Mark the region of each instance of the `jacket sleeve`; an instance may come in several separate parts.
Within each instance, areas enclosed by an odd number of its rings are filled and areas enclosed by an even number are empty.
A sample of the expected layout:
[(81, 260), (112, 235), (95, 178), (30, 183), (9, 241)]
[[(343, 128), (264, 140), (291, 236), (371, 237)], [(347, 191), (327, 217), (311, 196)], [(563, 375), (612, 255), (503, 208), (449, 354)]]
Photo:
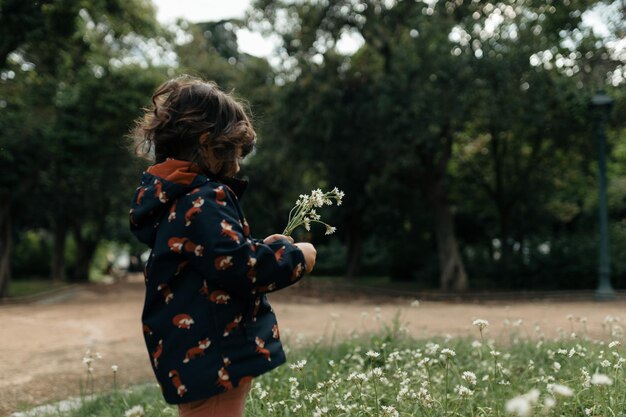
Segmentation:
[(207, 281), (232, 293), (244, 296), (275, 291), (293, 284), (303, 276), (305, 269), (304, 255), (301, 250), (283, 238), (268, 245), (250, 237), (249, 227), (242, 214), (235, 196), (224, 186), (213, 187), (209, 186), (196, 193), (185, 196), (179, 204), (185, 213), (179, 213), (184, 219), (185, 236), (187, 240), (184, 244), (191, 262), (200, 272)]

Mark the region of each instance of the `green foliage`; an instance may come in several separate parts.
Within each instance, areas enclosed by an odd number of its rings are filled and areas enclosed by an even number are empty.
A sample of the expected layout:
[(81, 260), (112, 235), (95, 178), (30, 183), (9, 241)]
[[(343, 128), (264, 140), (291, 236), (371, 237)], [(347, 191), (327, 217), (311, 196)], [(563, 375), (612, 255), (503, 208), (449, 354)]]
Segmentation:
[(20, 235), (15, 244), (13, 255), (13, 272), (16, 276), (37, 277), (47, 277), (50, 273), (51, 245), (49, 234), (42, 230), (28, 230)]

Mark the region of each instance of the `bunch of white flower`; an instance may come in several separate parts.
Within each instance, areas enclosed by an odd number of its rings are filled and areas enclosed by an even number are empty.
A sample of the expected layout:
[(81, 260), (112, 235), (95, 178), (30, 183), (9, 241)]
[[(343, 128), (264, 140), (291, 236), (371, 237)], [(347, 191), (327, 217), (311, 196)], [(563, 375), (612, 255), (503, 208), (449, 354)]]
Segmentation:
[(477, 377), (476, 376), (473, 372), (469, 371), (464, 371), (462, 374), (462, 379), (466, 381), (469, 385), (476, 385), (477, 381)]
[(488, 327), (489, 323), (487, 320), (479, 319), (477, 319), (473, 321), (473, 325), (477, 326), (481, 332), (484, 328)]
[(130, 409), (126, 410), (124, 414), (124, 417), (143, 417), (145, 414), (143, 407), (140, 405), (136, 405)]
[(298, 361), (294, 364), (290, 364), (289, 367), (293, 370), (299, 371), (303, 370), (306, 364), (307, 364), (307, 360), (305, 359), (303, 360)]
[(310, 231), (310, 226), (311, 222), (316, 222), (325, 225), (326, 229), (326, 235), (333, 234), (337, 229), (322, 221), (320, 215), (316, 212), (316, 208), (320, 208), (326, 205), (332, 205), (332, 200), (336, 201), (337, 206), (341, 205), (344, 196), (344, 192), (335, 187), (331, 192), (323, 192), (319, 189), (313, 190), (310, 195), (301, 194), (290, 212), (287, 226), (283, 232), (284, 235), (289, 236), (298, 226), (303, 225), (307, 231)]
[(519, 417), (530, 417), (534, 406), (537, 402), (539, 398), (540, 393), (538, 389), (533, 389), (527, 393), (511, 399), (506, 402), (505, 408), (506, 412), (515, 415)]
[(592, 385), (611, 385), (613, 381), (612, 380), (609, 376), (602, 374), (595, 373), (592, 377), (590, 381)]

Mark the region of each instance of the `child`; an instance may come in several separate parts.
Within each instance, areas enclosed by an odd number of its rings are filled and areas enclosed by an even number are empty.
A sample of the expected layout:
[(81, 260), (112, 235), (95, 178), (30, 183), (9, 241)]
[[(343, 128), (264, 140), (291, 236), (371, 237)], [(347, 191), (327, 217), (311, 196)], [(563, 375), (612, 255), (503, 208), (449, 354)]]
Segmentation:
[(275, 316), (265, 294), (291, 285), (313, 269), (316, 255), (314, 247), (307, 243), (294, 243), (290, 237), (274, 234), (262, 241), (251, 238), (250, 229), (239, 205), (246, 183), (233, 177), (239, 170), (239, 161), (253, 149), (256, 136), (242, 105), (212, 83), (188, 76), (182, 76), (163, 83), (153, 95), (151, 107), (137, 123), (132, 135), (141, 145), (144, 155), (154, 150), (155, 162), (144, 174), (133, 198), (130, 213), (131, 229), (139, 240), (149, 245), (152, 251), (145, 269), (146, 294), (142, 318), (144, 336), (154, 372), (166, 401), (178, 405), (180, 416), (242, 416), (251, 379), (281, 365), (285, 360)]

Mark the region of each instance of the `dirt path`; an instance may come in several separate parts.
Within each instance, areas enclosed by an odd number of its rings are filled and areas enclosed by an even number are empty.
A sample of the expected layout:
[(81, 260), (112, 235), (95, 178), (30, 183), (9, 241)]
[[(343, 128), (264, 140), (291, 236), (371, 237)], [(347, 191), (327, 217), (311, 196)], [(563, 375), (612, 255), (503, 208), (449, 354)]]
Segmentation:
[[(123, 386), (153, 380), (141, 333), (139, 321), (143, 299), (143, 283), (130, 283), (107, 286), (91, 286), (78, 289), (68, 300), (54, 299), (34, 304), (0, 306), (0, 415), (6, 415), (23, 407), (62, 399), (79, 394), (81, 384), (85, 382), (86, 366), (81, 362), (87, 348), (102, 355), (94, 364), (95, 389), (109, 389), (112, 385), (112, 365), (119, 365), (118, 380)], [(561, 303), (542, 302), (538, 303), (526, 302), (509, 305), (459, 304), (439, 302), (425, 302), (414, 308), (407, 299), (377, 301), (364, 299), (341, 302), (326, 302), (318, 298), (302, 297), (297, 287), (270, 295), (286, 344), (293, 347), (330, 335), (336, 328), (336, 334), (345, 337), (352, 333), (373, 331), (390, 322), (398, 312), (408, 332), (419, 338), (434, 336), (471, 334), (476, 332), (471, 320), (478, 318), (490, 320), (489, 333), (493, 338), (499, 334), (509, 334), (506, 322), (522, 319), (521, 331), (532, 334), (536, 324), (548, 335), (556, 335), (559, 328), (581, 332), (583, 326), (576, 320), (568, 321), (567, 316), (588, 317), (587, 331), (595, 336), (603, 333), (602, 322), (608, 314), (626, 321), (626, 302), (596, 303), (591, 302)]]

